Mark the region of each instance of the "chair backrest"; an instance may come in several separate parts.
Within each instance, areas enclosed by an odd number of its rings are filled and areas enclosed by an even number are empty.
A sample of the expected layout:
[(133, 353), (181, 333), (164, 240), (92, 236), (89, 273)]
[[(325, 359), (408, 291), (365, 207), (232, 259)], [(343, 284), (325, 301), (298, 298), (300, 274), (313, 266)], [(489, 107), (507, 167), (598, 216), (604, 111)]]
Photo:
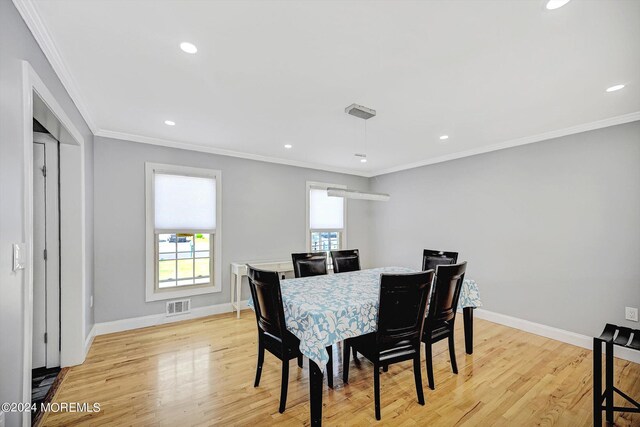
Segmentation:
[(344, 250), (330, 251), (333, 265), (333, 269), (334, 273), (340, 273), (360, 270), (359, 253), (358, 249), (351, 250)]
[(401, 341), (408, 340), (419, 343), (422, 332), (428, 296), (431, 290), (435, 271), (431, 271), (405, 274), (381, 274), (379, 304), (377, 327), (377, 343), (382, 347), (391, 347)]
[(249, 283), (255, 311), (258, 328), (263, 331), (282, 339), (286, 330), (284, 312), (281, 291), (278, 273), (274, 271), (268, 271), (257, 269), (247, 265)]
[(315, 253), (291, 253), (293, 263), (295, 278), (328, 274), (327, 273), (327, 257), (325, 252), (319, 252)]
[(464, 278), (467, 263), (466, 261), (459, 264), (445, 265), (440, 265), (436, 268), (435, 275), (435, 281), (431, 295), (427, 317), (427, 324), (437, 328), (441, 323), (454, 319), (456, 313), (460, 291)]
[(453, 264), (457, 263), (458, 256), (458, 252), (451, 252), (434, 250), (424, 249), (423, 253), (423, 257), (422, 270), (425, 271), (432, 269), (435, 270), (438, 265), (444, 265)]

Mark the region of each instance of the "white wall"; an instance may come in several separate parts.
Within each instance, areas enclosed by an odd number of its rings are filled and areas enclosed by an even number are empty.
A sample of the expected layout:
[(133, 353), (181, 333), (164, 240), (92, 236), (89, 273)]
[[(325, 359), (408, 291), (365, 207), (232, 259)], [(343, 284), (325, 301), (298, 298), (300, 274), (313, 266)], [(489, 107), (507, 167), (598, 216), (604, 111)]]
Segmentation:
[[(23, 300), (23, 272), (12, 272), (11, 243), (24, 241), (23, 206), (24, 183), (22, 130), (23, 126), (22, 73), (21, 60), (28, 61), (85, 138), (86, 150), (90, 152), (93, 136), (12, 3), (7, 0), (0, 0), (0, 7), (0, 402), (21, 402), (22, 398)], [(92, 189), (91, 178), (92, 168), (86, 165), (86, 186), (89, 197)], [(20, 419), (19, 414), (6, 414), (7, 426), (17, 425)], [(86, 286), (90, 290), (92, 265), (88, 260)], [(87, 248), (90, 248), (92, 228), (88, 223), (87, 232)], [(91, 260), (93, 255), (88, 251), (86, 259)], [(87, 207), (91, 202), (91, 198), (87, 197)], [(88, 330), (93, 326), (88, 324), (84, 326)]]
[(485, 309), (590, 336), (600, 333), (606, 322), (638, 328), (638, 323), (624, 321), (624, 306), (640, 307), (640, 128), (640, 121), (386, 175), (371, 179), (372, 191), (391, 193), (391, 202), (374, 205), (371, 247), (374, 264), (420, 267), (422, 248), (460, 251), (460, 259), (469, 261), (467, 276), (478, 281)]
[[(145, 162), (154, 162), (222, 170), (222, 292), (192, 297), (193, 307), (199, 307), (230, 302), (230, 263), (236, 261), (290, 259), (290, 253), (306, 251), (306, 181), (318, 181), (347, 185), (351, 188), (368, 189), (368, 179), (354, 176), (183, 150), (96, 137), (94, 165), (95, 171), (95, 322), (103, 322), (161, 313), (165, 312), (165, 301), (145, 303)], [(347, 246), (361, 249), (364, 265), (368, 265), (369, 212), (371, 201), (348, 201)], [(246, 279), (243, 288), (243, 300), (249, 297)]]

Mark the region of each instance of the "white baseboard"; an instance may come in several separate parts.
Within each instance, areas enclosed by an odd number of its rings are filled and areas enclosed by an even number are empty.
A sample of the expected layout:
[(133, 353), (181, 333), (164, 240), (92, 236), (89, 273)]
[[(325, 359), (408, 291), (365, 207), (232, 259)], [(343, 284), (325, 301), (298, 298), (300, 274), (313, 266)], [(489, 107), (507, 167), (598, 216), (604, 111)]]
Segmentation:
[[(233, 312), (230, 302), (222, 304), (194, 308), (188, 313), (177, 315), (168, 316), (164, 313), (140, 317), (124, 319), (106, 322), (96, 323), (91, 331), (95, 331), (95, 336), (124, 331), (152, 326), (192, 319), (218, 314)], [(240, 301), (241, 310), (247, 308), (247, 300)]]
[[(587, 349), (593, 350), (593, 337), (588, 336), (533, 322), (479, 308), (474, 310), (475, 317), (503, 325), (573, 345)], [(615, 357), (640, 364), (640, 352), (618, 346), (614, 346), (614, 351)]]
[(91, 345), (96, 335), (96, 325), (94, 324), (85, 340), (84, 352), (84, 356), (83, 360), (87, 358), (86, 357), (89, 351)]
[[(96, 323), (87, 338), (85, 345), (85, 356), (95, 336), (124, 331), (208, 316), (218, 314), (232, 312), (232, 308), (230, 303), (216, 305), (194, 308), (189, 313), (173, 316), (166, 316), (164, 313), (134, 318), (123, 319), (109, 322)], [(552, 339), (587, 349), (593, 349), (593, 338), (588, 336), (537, 323), (479, 308), (474, 310), (475, 317)], [(640, 364), (640, 352), (635, 351), (617, 346), (615, 346), (615, 356), (619, 358)], [(247, 308), (247, 299), (240, 302), (242, 310)]]

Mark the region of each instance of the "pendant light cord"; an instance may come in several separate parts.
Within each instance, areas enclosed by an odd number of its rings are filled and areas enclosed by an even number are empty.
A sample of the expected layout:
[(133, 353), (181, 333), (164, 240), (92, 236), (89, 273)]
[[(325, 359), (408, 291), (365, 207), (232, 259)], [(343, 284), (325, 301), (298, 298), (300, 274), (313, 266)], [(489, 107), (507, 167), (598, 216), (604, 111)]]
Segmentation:
[(367, 154), (367, 120), (364, 120), (364, 132), (365, 136), (364, 143), (364, 151), (365, 157)]

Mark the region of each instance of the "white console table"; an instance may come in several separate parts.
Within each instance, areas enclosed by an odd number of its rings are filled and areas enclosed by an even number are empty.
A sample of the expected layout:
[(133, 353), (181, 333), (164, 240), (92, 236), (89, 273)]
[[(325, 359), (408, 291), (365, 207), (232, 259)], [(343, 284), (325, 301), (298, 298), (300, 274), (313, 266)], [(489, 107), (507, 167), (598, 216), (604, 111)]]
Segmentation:
[(237, 310), (237, 318), (240, 318), (240, 305), (241, 291), (242, 277), (247, 275), (247, 264), (260, 269), (272, 271), (277, 271), (279, 274), (293, 271), (293, 265), (292, 261), (258, 261), (254, 262), (231, 262), (231, 302), (232, 310)]

